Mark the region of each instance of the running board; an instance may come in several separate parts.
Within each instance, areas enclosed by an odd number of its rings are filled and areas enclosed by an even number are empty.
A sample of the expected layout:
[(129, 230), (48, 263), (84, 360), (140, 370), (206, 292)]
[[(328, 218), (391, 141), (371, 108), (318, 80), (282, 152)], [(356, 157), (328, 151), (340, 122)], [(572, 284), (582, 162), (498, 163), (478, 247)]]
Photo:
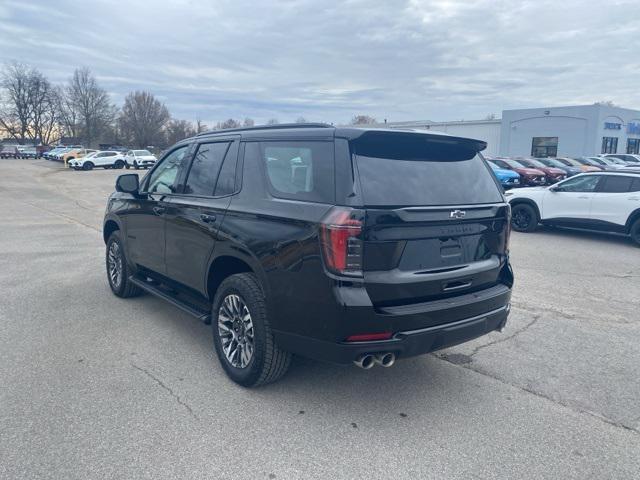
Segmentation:
[(160, 287), (158, 283), (153, 283), (142, 280), (134, 276), (132, 276), (128, 279), (134, 284), (145, 291), (170, 303), (185, 312), (197, 318), (207, 324), (211, 324), (211, 314), (193, 303), (177, 298), (168, 291)]

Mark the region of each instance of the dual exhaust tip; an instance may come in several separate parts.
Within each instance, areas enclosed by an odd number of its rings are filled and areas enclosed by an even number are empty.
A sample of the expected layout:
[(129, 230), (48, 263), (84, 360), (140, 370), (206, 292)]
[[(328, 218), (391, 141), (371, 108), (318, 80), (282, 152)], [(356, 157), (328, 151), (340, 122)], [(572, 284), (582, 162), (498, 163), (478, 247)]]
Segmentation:
[(390, 351), (386, 353), (372, 354), (364, 354), (360, 356), (355, 360), (354, 359), (354, 364), (360, 368), (367, 370), (373, 367), (377, 364), (383, 367), (390, 367), (394, 365), (396, 359), (396, 355)]

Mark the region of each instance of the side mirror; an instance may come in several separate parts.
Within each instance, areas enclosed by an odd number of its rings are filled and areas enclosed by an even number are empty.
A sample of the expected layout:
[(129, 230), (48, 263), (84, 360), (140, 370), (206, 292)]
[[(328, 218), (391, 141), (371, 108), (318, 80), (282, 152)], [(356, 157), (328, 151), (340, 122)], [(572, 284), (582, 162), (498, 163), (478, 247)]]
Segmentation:
[(137, 174), (123, 174), (117, 178), (115, 187), (116, 191), (136, 195), (139, 193), (139, 178)]
[(562, 190), (562, 188), (558, 186), (553, 186), (549, 188), (550, 191), (555, 193), (563, 191)]

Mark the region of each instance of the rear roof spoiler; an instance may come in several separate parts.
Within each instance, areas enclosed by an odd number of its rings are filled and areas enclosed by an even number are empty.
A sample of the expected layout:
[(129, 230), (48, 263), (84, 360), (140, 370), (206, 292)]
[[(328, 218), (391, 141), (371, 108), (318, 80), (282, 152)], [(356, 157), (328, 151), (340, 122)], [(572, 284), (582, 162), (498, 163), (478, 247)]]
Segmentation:
[(445, 133), (435, 132), (419, 129), (387, 129), (346, 127), (336, 129), (336, 137), (340, 137), (355, 141), (371, 139), (375, 137), (383, 138), (388, 136), (388, 139), (407, 137), (411, 138), (424, 137), (427, 141), (443, 145), (458, 145), (466, 149), (470, 149), (476, 152), (484, 151), (488, 144), (484, 141), (470, 138), (453, 136)]

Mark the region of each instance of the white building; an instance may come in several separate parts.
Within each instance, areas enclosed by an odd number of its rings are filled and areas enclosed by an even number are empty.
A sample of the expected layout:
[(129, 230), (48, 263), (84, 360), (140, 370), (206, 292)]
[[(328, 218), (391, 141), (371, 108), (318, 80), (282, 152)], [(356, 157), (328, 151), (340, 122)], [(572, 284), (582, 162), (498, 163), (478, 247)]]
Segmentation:
[(597, 104), (593, 105), (541, 108), (503, 111), (499, 151), (501, 155), (514, 156), (585, 156), (603, 153), (640, 153), (640, 111)]
[(597, 104), (593, 105), (507, 110), (503, 111), (502, 119), (490, 120), (440, 122), (426, 121), (392, 122), (374, 126), (390, 128), (410, 128), (434, 130), (457, 136), (468, 137), (486, 141), (488, 146), (484, 153), (488, 156), (500, 155), (509, 156), (585, 156), (603, 153), (640, 153), (640, 111), (605, 105)]

